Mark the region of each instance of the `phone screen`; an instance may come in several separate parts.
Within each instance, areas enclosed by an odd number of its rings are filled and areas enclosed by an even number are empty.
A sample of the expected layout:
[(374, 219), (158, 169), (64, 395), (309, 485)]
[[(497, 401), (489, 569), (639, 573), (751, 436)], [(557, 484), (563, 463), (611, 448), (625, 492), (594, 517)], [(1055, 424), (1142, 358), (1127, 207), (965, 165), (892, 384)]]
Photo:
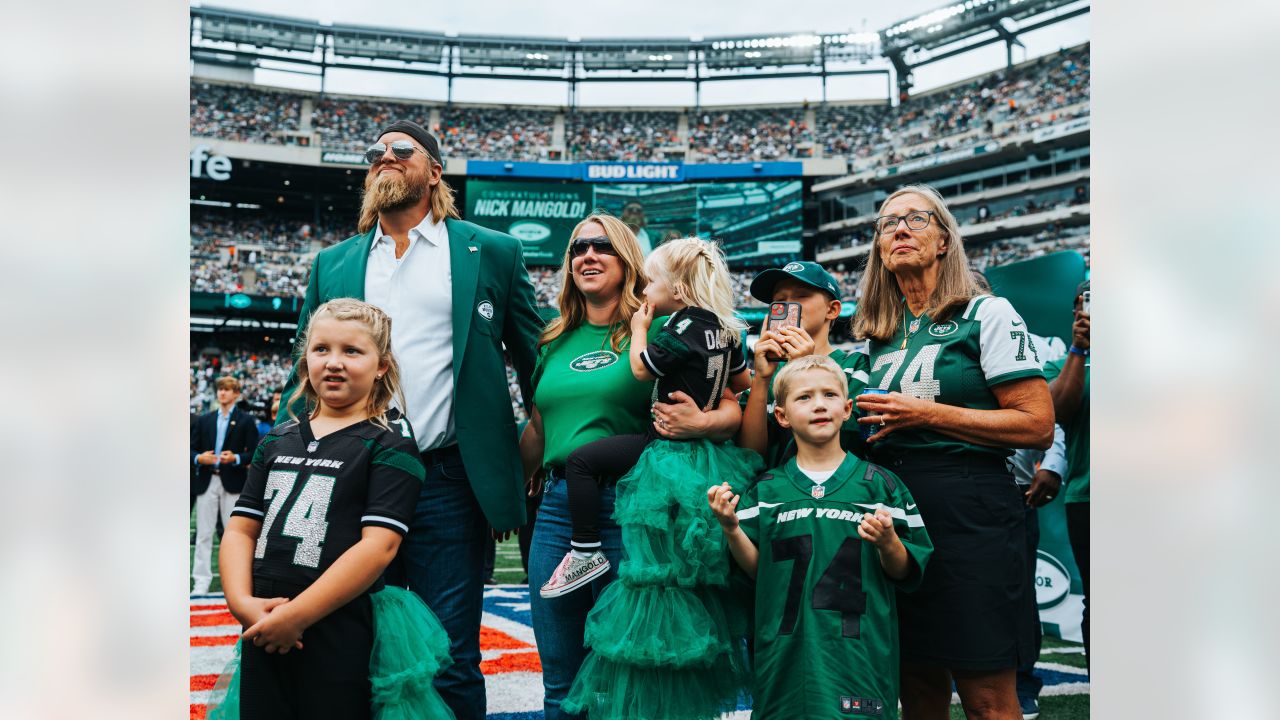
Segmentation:
[(1087, 313), (1091, 313), (1091, 290), (1085, 290), (1082, 294), (1082, 312)]

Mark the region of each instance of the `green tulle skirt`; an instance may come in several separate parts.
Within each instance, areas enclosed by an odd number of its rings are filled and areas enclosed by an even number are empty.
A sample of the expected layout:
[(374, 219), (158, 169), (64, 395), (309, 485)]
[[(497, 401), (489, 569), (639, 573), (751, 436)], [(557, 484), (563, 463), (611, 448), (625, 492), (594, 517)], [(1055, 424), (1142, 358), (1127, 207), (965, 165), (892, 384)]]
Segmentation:
[(587, 713), (592, 720), (698, 720), (734, 710), (748, 696), (750, 674), (744, 639), (749, 629), (749, 615), (729, 587), (731, 561), (722, 531), (708, 505), (707, 488), (728, 481), (740, 494), (763, 468), (757, 453), (710, 440), (670, 441), (658, 439), (649, 444), (634, 468), (617, 483), (614, 518), (621, 527), (624, 558), (618, 570), (620, 580), (607, 586), (586, 619), (585, 644), (591, 649), (561, 707), (568, 713)]
[[(370, 595), (375, 627), (374, 641), (370, 658), (371, 701), (374, 720), (453, 720), (454, 716), (433, 687), (433, 678), (453, 662), (449, 654), (449, 638), (436, 616), (415, 593), (400, 587), (388, 586)], [(240, 720), (240, 645), (238, 641), (233, 657), (215, 685), (209, 704), (206, 720)]]

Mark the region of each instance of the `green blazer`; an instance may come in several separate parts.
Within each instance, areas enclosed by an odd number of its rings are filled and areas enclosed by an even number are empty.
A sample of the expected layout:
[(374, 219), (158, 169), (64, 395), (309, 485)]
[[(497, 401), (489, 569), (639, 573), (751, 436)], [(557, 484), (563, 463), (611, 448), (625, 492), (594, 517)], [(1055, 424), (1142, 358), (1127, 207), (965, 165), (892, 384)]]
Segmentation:
[[(523, 475), (503, 356), (504, 343), (517, 375), (526, 408), (532, 407), (530, 380), (536, 361), (536, 343), (544, 324), (536, 310), (534, 289), (524, 266), (521, 243), (511, 236), (464, 221), (447, 218), (453, 295), (454, 413), (458, 443), (471, 487), (492, 528), (501, 532), (526, 524)], [(295, 339), (295, 366), (283, 393), (278, 423), (288, 418), (286, 407), (297, 384), (296, 361), (311, 313), (326, 300), (347, 297), (364, 300), (364, 282), (374, 229), (320, 251), (312, 266)], [(486, 300), (492, 307), (492, 318), (485, 318), (477, 309)], [(414, 378), (402, 378), (403, 382), (412, 383)]]

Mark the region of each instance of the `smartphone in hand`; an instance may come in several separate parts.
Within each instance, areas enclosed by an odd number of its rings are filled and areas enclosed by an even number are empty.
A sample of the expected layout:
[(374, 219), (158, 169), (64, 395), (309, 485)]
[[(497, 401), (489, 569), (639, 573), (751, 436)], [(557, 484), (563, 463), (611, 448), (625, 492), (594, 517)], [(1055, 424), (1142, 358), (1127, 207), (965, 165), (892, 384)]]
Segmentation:
[[(775, 302), (770, 305), (769, 312), (765, 319), (762, 332), (781, 329), (789, 326), (800, 327), (801, 315), (801, 304), (792, 302)], [(766, 359), (772, 362), (779, 362), (785, 358), (766, 355)]]

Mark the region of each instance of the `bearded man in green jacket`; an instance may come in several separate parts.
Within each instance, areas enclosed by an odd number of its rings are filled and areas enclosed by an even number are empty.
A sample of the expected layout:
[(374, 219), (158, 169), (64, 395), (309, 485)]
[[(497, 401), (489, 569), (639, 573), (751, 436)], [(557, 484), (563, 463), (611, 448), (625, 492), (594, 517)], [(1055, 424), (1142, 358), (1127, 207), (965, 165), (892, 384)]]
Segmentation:
[[(442, 180), (443, 166), (437, 140), (417, 123), (401, 120), (386, 127), (366, 153), (370, 166), (365, 182), (358, 234), (319, 252), (312, 266), (297, 335), (303, 338), (311, 314), (322, 302), (341, 297), (357, 298), (379, 306), (392, 317), (392, 347), (398, 361), (408, 417), (428, 471), (412, 526), (388, 575), (388, 581), (406, 585), (420, 595), (449, 633), (454, 664), (436, 679), (436, 688), (459, 720), (484, 720), (486, 704), (479, 643), (486, 534), (511, 531), (525, 524), (523, 481), (503, 354), (505, 344), (527, 405), (536, 345), (542, 326), (518, 239), (459, 219), (451, 188)], [(303, 411), (300, 399), (289, 399), (278, 421)], [(297, 385), (296, 370), (285, 389), (288, 398)]]

